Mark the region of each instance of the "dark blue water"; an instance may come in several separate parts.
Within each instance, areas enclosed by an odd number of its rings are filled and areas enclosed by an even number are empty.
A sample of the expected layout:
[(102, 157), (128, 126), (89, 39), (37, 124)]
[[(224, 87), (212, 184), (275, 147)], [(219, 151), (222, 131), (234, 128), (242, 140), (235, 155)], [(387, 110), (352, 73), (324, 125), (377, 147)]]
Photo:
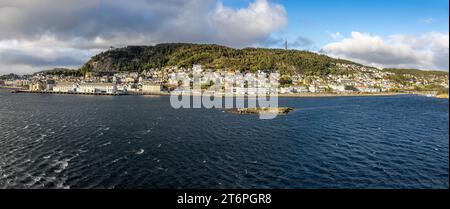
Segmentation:
[(0, 89), (0, 188), (449, 188), (449, 117), (448, 100), (414, 96), (373, 97), (299, 98), (280, 98), (280, 105), (295, 107), (295, 112), (272, 120), (261, 120), (256, 116), (233, 115), (217, 109), (172, 109), (168, 97), (124, 96), (120, 97), (106, 97), (63, 95), (14, 94)]

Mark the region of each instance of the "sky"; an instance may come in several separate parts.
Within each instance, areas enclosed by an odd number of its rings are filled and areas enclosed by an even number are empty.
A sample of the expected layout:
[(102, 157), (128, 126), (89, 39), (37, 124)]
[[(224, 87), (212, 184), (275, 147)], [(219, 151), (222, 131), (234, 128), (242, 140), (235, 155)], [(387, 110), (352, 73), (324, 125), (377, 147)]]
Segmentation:
[(324, 54), (333, 57), (346, 59), (377, 67), (416, 68), (428, 70), (449, 71), (449, 0), (164, 0), (77, 0), (0, 0), (0, 74), (10, 73), (25, 74), (56, 67), (78, 68), (92, 56), (113, 46), (118, 47), (129, 45), (151, 45), (170, 42), (213, 43), (237, 48), (254, 47), (283, 48), (286, 39), (290, 49), (306, 50)]

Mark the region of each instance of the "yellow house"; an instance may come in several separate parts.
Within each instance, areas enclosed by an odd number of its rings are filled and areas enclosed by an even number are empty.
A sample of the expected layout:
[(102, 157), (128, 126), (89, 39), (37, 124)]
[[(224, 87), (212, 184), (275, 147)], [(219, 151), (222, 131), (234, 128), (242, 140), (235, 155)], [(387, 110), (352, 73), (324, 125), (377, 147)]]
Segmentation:
[(36, 82), (38, 83), (34, 83), (29, 86), (29, 90), (32, 91), (41, 91), (45, 89), (44, 85), (40, 82)]

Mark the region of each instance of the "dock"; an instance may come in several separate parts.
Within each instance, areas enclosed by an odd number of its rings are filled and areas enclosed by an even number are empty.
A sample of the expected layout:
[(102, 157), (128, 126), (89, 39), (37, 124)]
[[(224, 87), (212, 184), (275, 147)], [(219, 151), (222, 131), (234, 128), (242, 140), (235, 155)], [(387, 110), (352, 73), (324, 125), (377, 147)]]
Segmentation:
[(119, 96), (126, 95), (128, 94), (118, 93), (98, 93), (80, 92), (64, 92), (46, 91), (38, 91), (20, 90), (14, 90), (10, 92), (13, 93), (27, 93), (44, 94), (63, 94), (80, 95), (89, 95), (106, 96)]
[(127, 92), (127, 95), (134, 95), (149, 96), (170, 96), (170, 93), (164, 92), (158, 92), (160, 93), (154, 92), (136, 92), (131, 91)]

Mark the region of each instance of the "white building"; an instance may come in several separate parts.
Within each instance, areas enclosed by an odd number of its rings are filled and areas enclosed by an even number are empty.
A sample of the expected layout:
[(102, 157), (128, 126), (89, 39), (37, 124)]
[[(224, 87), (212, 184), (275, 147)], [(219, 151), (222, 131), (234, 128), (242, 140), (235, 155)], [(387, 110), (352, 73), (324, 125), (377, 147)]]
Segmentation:
[(109, 83), (84, 83), (82, 84), (78, 84), (76, 87), (76, 92), (85, 93), (117, 93), (117, 87), (115, 84)]
[(357, 86), (356, 88), (359, 92), (370, 93), (376, 93), (380, 92), (380, 89), (370, 87), (362, 86)]
[(292, 88), (292, 92), (295, 93), (306, 93), (308, 92), (308, 88), (303, 86), (292, 86), (294, 87), (290, 87)]
[(238, 87), (234, 87), (234, 91), (233, 92), (237, 95), (257, 95), (259, 91), (259, 89), (257, 88), (252, 88)]
[(30, 85), (30, 82), (27, 80), (14, 80), (13, 82), (13, 86), (17, 87), (28, 86)]
[(154, 93), (158, 94), (161, 93), (161, 85), (157, 84), (146, 83), (142, 84), (142, 85), (141, 89), (143, 93)]
[(345, 86), (346, 85), (341, 85), (337, 84), (335, 85), (333, 84), (328, 86), (334, 91), (332, 92), (344, 92), (346, 91)]
[(279, 89), (279, 93), (282, 94), (291, 93), (289, 88), (287, 87), (280, 87)]
[(69, 83), (71, 84), (68, 83), (64, 84), (58, 84), (53, 87), (53, 91), (56, 92), (63, 92), (67, 93), (68, 92), (75, 92), (76, 90), (76, 85)]

